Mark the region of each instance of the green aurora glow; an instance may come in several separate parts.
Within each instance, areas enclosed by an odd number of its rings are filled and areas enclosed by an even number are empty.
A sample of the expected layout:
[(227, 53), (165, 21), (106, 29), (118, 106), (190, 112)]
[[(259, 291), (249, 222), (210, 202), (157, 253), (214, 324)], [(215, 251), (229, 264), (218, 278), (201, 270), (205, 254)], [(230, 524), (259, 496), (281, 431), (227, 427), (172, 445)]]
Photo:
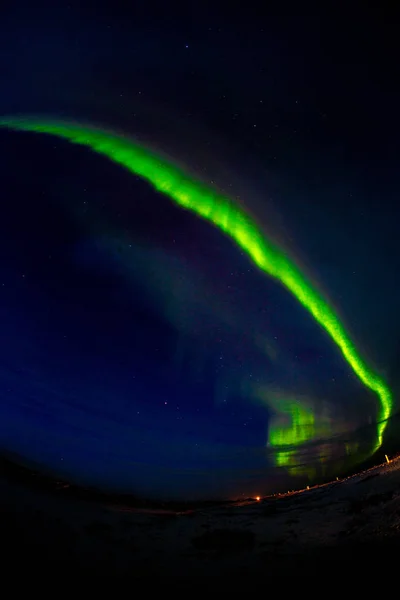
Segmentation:
[(314, 415), (312, 411), (303, 407), (300, 403), (292, 402), (288, 402), (288, 404), (282, 408), (282, 413), (288, 416), (290, 420), (289, 426), (275, 426), (271, 427), (270, 437), (269, 441), (272, 446), (282, 447), (283, 446), (291, 446), (295, 447), (313, 439), (315, 435), (316, 424)]
[(314, 318), (325, 330), (336, 344), (347, 362), (363, 384), (377, 394), (380, 406), (378, 418), (376, 443), (373, 452), (381, 446), (387, 421), (391, 414), (393, 402), (391, 392), (383, 380), (371, 370), (360, 356), (341, 322), (327, 302), (301, 272), (299, 268), (275, 245), (266, 239), (251, 218), (244, 210), (229, 199), (193, 179), (183, 171), (159, 156), (129, 139), (114, 133), (92, 128), (71, 122), (15, 118), (0, 119), (0, 126), (14, 130), (29, 131), (53, 135), (67, 140), (72, 143), (87, 146), (95, 152), (105, 156), (146, 180), (159, 192), (165, 194), (178, 205), (189, 210), (212, 223), (237, 243), (240, 247), (261, 270), (281, 282), (311, 314)]

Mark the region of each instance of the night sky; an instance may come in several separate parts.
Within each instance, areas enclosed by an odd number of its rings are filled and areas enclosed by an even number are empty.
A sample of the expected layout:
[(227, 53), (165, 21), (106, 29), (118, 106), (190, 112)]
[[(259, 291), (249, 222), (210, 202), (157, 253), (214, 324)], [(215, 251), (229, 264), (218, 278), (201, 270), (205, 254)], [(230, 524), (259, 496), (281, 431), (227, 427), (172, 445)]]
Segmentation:
[[(90, 150), (49, 135), (1, 129), (0, 134), (0, 325), (0, 446), (61, 477), (97, 487), (163, 498), (237, 497), (268, 493), (292, 485), (293, 476), (325, 476), (322, 457), (346, 456), (345, 447), (361, 426), (376, 427), (378, 397), (362, 384), (327, 333), (280, 283), (260, 270), (237, 244), (207, 221), (180, 207), (129, 171)], [(275, 16), (204, 8), (194, 2), (191, 14), (149, 3), (131, 10), (116, 1), (94, 11), (75, 1), (42, 11), (18, 1), (0, 13), (0, 116), (23, 114), (84, 123), (125, 134), (241, 206), (266, 236), (294, 261), (334, 309), (369, 368), (391, 386), (394, 412), (398, 409), (400, 328), (399, 245), (399, 90), (396, 57), (400, 52), (396, 22), (380, 15)], [(269, 436), (291, 401), (315, 415), (310, 448), (291, 447), (294, 463), (282, 465)], [(356, 462), (359, 446), (353, 444), (350, 455)], [(295, 470), (299, 462), (314, 470)]]

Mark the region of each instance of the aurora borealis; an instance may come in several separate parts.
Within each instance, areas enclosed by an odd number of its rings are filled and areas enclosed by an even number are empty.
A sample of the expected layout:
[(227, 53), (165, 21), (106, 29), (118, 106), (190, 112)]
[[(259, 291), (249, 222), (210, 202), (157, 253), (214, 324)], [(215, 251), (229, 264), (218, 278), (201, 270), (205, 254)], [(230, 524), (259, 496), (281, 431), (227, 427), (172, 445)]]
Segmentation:
[(181, 15), (143, 18), (127, 6), (124, 20), (112, 12), (90, 14), (72, 4), (39, 17), (40, 10), (7, 8), (0, 22), (2, 96), (0, 100), (0, 324), (0, 450), (55, 475), (81, 484), (151, 497), (195, 499), (259, 496), (327, 480), (386, 459), (396, 451), (399, 378), (398, 194), (396, 117), (398, 104), (391, 69), (369, 67), (368, 49), (353, 45), (353, 27), (338, 48), (338, 38), (316, 19), (274, 18), (263, 25), (256, 19), (233, 26), (227, 16), (199, 13), (184, 24)]
[[(233, 239), (251, 258), (254, 263), (267, 274), (279, 280), (312, 315), (330, 336), (340, 349), (345, 358), (362, 383), (374, 391), (379, 399), (380, 407), (378, 415), (377, 436), (374, 452), (381, 446), (386, 423), (391, 414), (392, 400), (390, 391), (384, 382), (372, 372), (358, 353), (343, 326), (327, 302), (323, 299), (284, 253), (265, 239), (247, 214), (230, 200), (194, 181), (171, 164), (127, 139), (114, 134), (72, 123), (7, 118), (0, 121), (1, 126), (12, 129), (49, 134), (64, 138), (73, 143), (88, 146), (94, 151), (107, 157), (150, 182), (155, 189), (165, 194), (180, 206), (193, 212), (210, 222)], [(304, 425), (301, 418), (302, 410), (294, 407), (293, 422), (293, 434), (290, 428), (286, 433), (287, 444), (296, 446), (299, 442), (298, 428)], [(301, 440), (306, 440), (307, 436), (302, 435)], [(270, 434), (275, 443), (275, 434)]]
[(400, 40), (397, 20), (379, 7), (330, 11), (322, 3), (317, 11), (283, 11), (263, 3), (146, 2), (65, 0), (39, 3), (18, 0), (0, 5), (0, 515), (3, 571), (13, 576), (62, 582), (89, 577), (154, 583), (163, 593), (171, 585), (192, 595), (206, 579), (225, 592), (248, 594), (252, 583), (303, 583), (305, 574), (317, 573), (317, 580), (354, 578), (355, 562), (365, 573), (391, 573), (397, 560), (400, 526), (400, 201), (400, 90), (396, 77)]

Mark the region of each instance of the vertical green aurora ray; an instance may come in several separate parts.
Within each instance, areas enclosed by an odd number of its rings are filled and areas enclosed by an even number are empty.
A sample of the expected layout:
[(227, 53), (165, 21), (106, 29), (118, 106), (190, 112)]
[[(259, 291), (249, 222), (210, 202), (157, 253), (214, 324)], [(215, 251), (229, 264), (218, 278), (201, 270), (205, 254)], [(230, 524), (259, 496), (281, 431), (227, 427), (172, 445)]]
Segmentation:
[(72, 143), (87, 146), (97, 153), (104, 155), (114, 162), (122, 165), (130, 171), (148, 181), (156, 190), (165, 194), (178, 205), (191, 211), (209, 221), (234, 240), (259, 268), (282, 283), (312, 315), (317, 322), (321, 325), (340, 349), (345, 359), (363, 384), (377, 394), (380, 404), (375, 451), (381, 446), (385, 429), (392, 410), (392, 395), (385, 383), (378, 375), (374, 374), (360, 356), (341, 322), (327, 302), (313, 287), (295, 264), (278, 248), (264, 237), (250, 217), (242, 209), (227, 198), (211, 190), (159, 156), (129, 140), (114, 133), (88, 127), (75, 123), (19, 118), (7, 118), (0, 120), (0, 127), (49, 134), (68, 140)]

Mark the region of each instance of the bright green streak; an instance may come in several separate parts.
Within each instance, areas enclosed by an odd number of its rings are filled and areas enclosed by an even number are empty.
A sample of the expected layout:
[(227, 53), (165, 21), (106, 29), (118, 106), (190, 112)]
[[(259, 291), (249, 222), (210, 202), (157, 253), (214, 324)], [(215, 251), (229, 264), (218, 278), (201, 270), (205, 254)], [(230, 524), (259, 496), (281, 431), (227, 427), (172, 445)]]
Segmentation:
[(344, 357), (362, 383), (378, 395), (380, 402), (380, 410), (376, 444), (374, 451), (382, 445), (383, 434), (390, 416), (393, 402), (390, 390), (379, 376), (373, 373), (357, 352), (355, 347), (333, 310), (302, 274), (296, 265), (289, 260), (281, 251), (265, 238), (247, 214), (227, 198), (218, 194), (192, 179), (176, 167), (129, 140), (112, 133), (88, 128), (79, 124), (11, 118), (0, 120), (0, 126), (16, 130), (31, 131), (50, 134), (66, 139), (73, 143), (88, 146), (94, 151), (107, 157), (150, 182), (156, 190), (165, 194), (177, 204), (192, 211), (212, 223), (232, 238), (259, 268), (281, 282), (313, 316), (316, 321), (323, 327), (340, 349)]
[(296, 465), (296, 451), (289, 448), (295, 448), (313, 439), (316, 433), (315, 418), (311, 410), (304, 407), (298, 402), (287, 402), (284, 400), (280, 402), (280, 412), (287, 416), (289, 420), (289, 424), (283, 426), (272, 423), (270, 427), (269, 436), (269, 444), (277, 450), (274, 456), (277, 465), (281, 467), (291, 468), (294, 473), (300, 469)]
[(315, 434), (315, 419), (313, 413), (302, 406), (298, 403), (288, 403), (290, 404), (281, 411), (290, 418), (290, 425), (285, 427), (279, 426), (272, 426), (269, 435), (269, 441), (271, 445), (280, 447), (285, 446), (293, 446), (295, 447), (312, 439)]

